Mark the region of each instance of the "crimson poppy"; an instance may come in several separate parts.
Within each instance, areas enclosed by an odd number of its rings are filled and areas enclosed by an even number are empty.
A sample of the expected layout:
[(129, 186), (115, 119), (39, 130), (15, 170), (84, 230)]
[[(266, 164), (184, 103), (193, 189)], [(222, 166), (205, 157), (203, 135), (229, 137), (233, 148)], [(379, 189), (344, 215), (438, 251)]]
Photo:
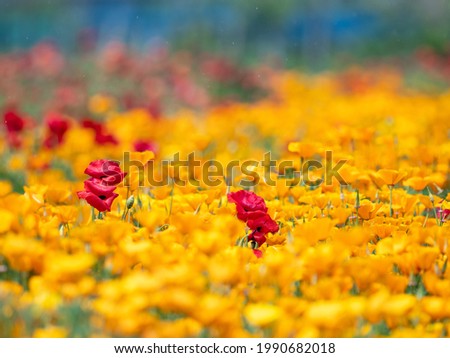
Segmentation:
[(255, 194), (255, 193), (243, 190), (238, 191), (230, 193), (227, 196), (229, 201), (236, 204), (237, 216), (241, 221), (246, 221), (256, 216), (260, 216), (267, 213), (267, 209), (264, 199)]

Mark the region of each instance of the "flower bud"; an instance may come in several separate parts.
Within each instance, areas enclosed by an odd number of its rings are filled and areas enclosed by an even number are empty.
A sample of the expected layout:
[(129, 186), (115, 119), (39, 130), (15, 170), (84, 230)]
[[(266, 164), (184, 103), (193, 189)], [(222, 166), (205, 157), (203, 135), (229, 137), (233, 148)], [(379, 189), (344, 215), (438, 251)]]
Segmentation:
[(131, 209), (133, 207), (134, 203), (134, 196), (132, 195), (127, 199), (126, 203), (127, 209)]

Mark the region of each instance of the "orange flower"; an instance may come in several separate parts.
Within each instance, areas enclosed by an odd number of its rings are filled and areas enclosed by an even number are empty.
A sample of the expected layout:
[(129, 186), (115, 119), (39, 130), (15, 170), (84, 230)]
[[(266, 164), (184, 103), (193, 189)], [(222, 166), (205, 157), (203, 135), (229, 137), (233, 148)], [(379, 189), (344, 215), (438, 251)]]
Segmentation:
[(361, 218), (365, 220), (373, 219), (376, 215), (379, 210), (382, 206), (384, 204), (380, 203), (374, 204), (369, 201), (362, 201), (361, 205), (358, 209), (358, 213)]
[(393, 186), (400, 182), (406, 175), (406, 173), (404, 172), (400, 172), (396, 170), (386, 169), (382, 169), (377, 172), (378, 176), (382, 179), (385, 184), (389, 186)]
[(316, 144), (307, 142), (292, 142), (288, 144), (288, 149), (290, 152), (297, 153), (300, 157), (305, 158), (309, 158), (311, 157), (319, 151), (318, 147)]
[(405, 185), (410, 187), (417, 191), (422, 191), (429, 183), (430, 185), (430, 181), (428, 177), (422, 178), (424, 177), (412, 177), (404, 181), (404, 183)]

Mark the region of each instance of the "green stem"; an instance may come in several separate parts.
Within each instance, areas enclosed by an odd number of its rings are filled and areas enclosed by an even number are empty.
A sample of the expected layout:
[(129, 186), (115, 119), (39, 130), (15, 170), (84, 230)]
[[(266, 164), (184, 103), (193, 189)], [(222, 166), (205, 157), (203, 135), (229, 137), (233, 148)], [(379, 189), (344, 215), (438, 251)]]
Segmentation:
[(442, 226), (442, 222), (441, 221), (438, 217), (436, 208), (433, 203), (433, 210), (436, 222), (438, 226)]
[(127, 216), (129, 210), (127, 206), (126, 209), (125, 209), (121, 219), (122, 219), (123, 222)]
[(442, 226), (442, 222), (440, 221), (438, 217), (436, 208), (434, 204), (434, 198), (429, 188), (430, 187), (427, 187), (430, 199), (432, 205), (435, 218), (436, 222), (438, 226)]

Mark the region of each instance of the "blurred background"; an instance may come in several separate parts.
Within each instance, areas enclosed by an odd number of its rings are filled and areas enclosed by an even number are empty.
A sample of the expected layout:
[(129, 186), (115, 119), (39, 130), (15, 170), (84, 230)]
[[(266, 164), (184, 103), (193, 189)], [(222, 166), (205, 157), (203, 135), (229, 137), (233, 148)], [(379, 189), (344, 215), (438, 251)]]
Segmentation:
[(450, 0), (165, 0), (0, 0), (0, 108), (19, 110), (41, 119), (49, 113), (62, 113), (81, 118), (92, 114), (87, 110), (91, 102), (114, 102), (120, 109), (147, 108), (154, 117), (183, 108), (199, 110), (236, 101), (255, 101), (272, 93), (270, 82), (271, 75), (287, 68), (309, 73), (331, 72), (343, 76), (342, 83), (359, 83), (358, 89), (376, 80), (379, 73), (387, 74), (393, 69), (408, 88), (431, 92), (446, 90), (450, 87)]
[(438, 53), (447, 53), (450, 39), (450, 0), (279, 0), (76, 0), (0, 0), (0, 51), (5, 52), (29, 48), (41, 41), (51, 41), (67, 53), (100, 49), (113, 40), (120, 40), (139, 52), (162, 46), (177, 50), (181, 49), (198, 50), (228, 55), (238, 61), (251, 62), (268, 57), (277, 57), (286, 65), (299, 64), (312, 69), (321, 69), (367, 58), (394, 56), (406, 56), (419, 49), (430, 49)]

